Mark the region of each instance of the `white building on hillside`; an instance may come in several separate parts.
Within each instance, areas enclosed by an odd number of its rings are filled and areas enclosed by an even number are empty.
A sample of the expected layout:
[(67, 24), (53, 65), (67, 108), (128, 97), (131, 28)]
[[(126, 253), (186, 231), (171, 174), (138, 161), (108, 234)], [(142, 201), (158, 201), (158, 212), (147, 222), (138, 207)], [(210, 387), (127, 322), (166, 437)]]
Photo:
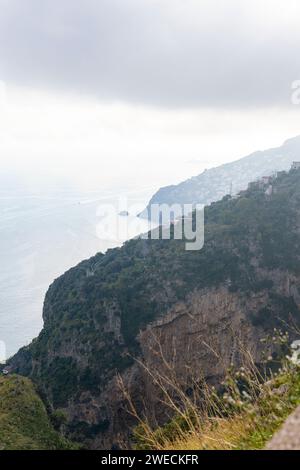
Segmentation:
[(300, 169), (300, 162), (293, 162), (291, 169), (293, 170), (297, 170)]

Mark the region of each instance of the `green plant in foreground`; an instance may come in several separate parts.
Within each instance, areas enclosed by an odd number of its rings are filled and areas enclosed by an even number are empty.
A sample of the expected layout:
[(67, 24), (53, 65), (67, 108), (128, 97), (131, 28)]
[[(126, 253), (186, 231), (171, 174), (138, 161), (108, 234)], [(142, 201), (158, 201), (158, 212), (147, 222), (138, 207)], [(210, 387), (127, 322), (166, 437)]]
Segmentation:
[(0, 377), (0, 448), (3, 450), (39, 450), (74, 449), (78, 447), (66, 439), (54, 430), (46, 411), (44, 404), (36, 392), (32, 383), (29, 379), (16, 375), (12, 375), (5, 377)]

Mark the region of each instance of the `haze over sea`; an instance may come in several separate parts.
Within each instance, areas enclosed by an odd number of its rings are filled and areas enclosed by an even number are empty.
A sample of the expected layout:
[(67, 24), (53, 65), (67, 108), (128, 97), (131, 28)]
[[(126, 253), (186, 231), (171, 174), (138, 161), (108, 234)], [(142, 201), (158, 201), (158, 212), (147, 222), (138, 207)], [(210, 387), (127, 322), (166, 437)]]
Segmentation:
[[(184, 153), (178, 144), (178, 150), (166, 152), (166, 157), (162, 158), (158, 152), (154, 154), (156, 159), (144, 158), (140, 163), (136, 155), (130, 160), (127, 156), (124, 160), (110, 156), (92, 161), (87, 157), (79, 159), (82, 166), (67, 165), (65, 160), (56, 157), (49, 166), (45, 165), (41, 168), (43, 160), (24, 164), (23, 159), (11, 168), (5, 165), (0, 167), (0, 293), (0, 362), (3, 356), (2, 347), (4, 341), (7, 358), (38, 335), (42, 327), (42, 316), (43, 302), (47, 289), (54, 279), (79, 262), (107, 249), (119, 246), (127, 239), (147, 231), (148, 223), (142, 219), (137, 219), (134, 215), (142, 211), (151, 197), (160, 187), (181, 182), (207, 168), (231, 161), (249, 153), (256, 148), (268, 148), (272, 145), (280, 145), (287, 136), (278, 135), (277, 140), (268, 136), (242, 146), (243, 134), (232, 139), (225, 135), (225, 141), (221, 136), (213, 142), (208, 138), (198, 152), (190, 152), (188, 146)], [(123, 227), (129, 220), (131, 231), (124, 237), (125, 230), (121, 230), (116, 237), (104, 237), (108, 218), (104, 220), (104, 230), (102, 230), (98, 210), (106, 204), (112, 204), (116, 207), (115, 215), (125, 207), (117, 207), (120, 200), (128, 200), (131, 218), (118, 217), (118, 223)], [(109, 225), (113, 226), (116, 220), (112, 220)], [(202, 153), (206, 158), (199, 157)]]
[[(123, 193), (93, 192), (83, 192), (56, 190), (39, 191), (35, 192), (1, 190), (0, 195), (0, 257), (1, 261), (0, 280), (1, 299), (0, 304), (0, 341), (5, 342), (7, 358), (38, 335), (42, 327), (42, 310), (45, 293), (54, 279), (79, 262), (97, 253), (122, 244), (121, 239), (106, 239), (101, 236), (101, 219), (97, 213), (102, 204), (112, 203), (118, 211), (118, 202)], [(135, 203), (145, 204), (152, 191), (139, 191), (130, 195)], [(146, 221), (139, 219), (133, 230), (136, 234), (148, 229)], [(131, 217), (131, 229), (134, 221), (135, 217)], [(111, 221), (106, 217), (106, 224)]]

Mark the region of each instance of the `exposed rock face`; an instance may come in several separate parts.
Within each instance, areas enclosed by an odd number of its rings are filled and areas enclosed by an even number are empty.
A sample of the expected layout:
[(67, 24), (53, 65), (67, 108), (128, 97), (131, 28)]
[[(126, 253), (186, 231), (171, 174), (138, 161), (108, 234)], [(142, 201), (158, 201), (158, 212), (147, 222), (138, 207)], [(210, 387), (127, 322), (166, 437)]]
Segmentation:
[(300, 450), (300, 407), (298, 407), (295, 412), (290, 415), (282, 427), (274, 436), (268, 444), (266, 448), (268, 450)]
[(255, 361), (259, 362), (264, 347), (260, 340), (277, 327), (285, 329), (300, 323), (300, 232), (299, 228), (300, 172), (294, 172), (278, 179), (274, 186), (274, 194), (266, 199), (265, 192), (249, 190), (242, 198), (221, 201), (206, 210), (206, 241), (203, 250), (196, 252), (186, 252), (184, 240), (132, 240), (121, 248), (85, 261), (54, 282), (47, 293), (44, 309), (44, 328), (38, 339), (18, 353), (12, 361), (18, 372), (29, 376), (36, 382), (45, 398), (53, 408), (62, 408), (67, 412), (69, 434), (92, 448), (108, 448), (117, 443), (129, 443), (135, 421), (128, 413), (128, 404), (121, 390), (119, 382), (121, 378), (138, 412), (159, 423), (164, 423), (169, 415), (160, 400), (160, 393), (151, 376), (139, 361), (145, 363), (150, 370), (165, 375), (170, 367), (184, 388), (188, 388), (191, 378), (204, 377), (212, 384), (219, 385), (229, 364), (239, 365), (241, 345), (250, 351)]

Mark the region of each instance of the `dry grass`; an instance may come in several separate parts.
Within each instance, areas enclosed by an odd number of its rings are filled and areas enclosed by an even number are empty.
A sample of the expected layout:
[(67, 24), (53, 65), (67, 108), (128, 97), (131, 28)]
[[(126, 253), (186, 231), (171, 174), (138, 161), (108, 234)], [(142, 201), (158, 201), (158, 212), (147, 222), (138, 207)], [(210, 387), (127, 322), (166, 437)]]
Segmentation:
[(208, 421), (206, 428), (201, 432), (186, 435), (180, 439), (165, 444), (164, 450), (234, 450), (238, 448), (240, 441), (246, 437), (252, 424), (245, 422), (245, 417), (240, 416), (230, 419), (217, 418), (213, 423)]
[[(162, 360), (165, 365), (163, 374), (160, 369), (153, 371), (145, 364), (139, 363), (151, 377), (157, 388), (161, 397), (161, 405), (170, 411), (170, 421), (162, 427), (153, 426), (145, 416), (140, 416), (129, 394), (121, 380), (120, 385), (129, 405), (129, 411), (138, 424), (135, 430), (135, 448), (140, 449), (165, 450), (238, 450), (263, 449), (268, 441), (289, 415), (300, 403), (300, 365), (294, 363), (284, 354), (281, 359), (279, 371), (274, 374), (268, 367), (268, 361), (264, 372), (257, 368), (250, 353), (242, 348), (240, 352), (243, 359), (243, 366), (236, 370), (231, 368), (223, 385), (226, 392), (220, 395), (214, 388), (208, 386), (202, 378), (193, 379), (193, 396), (185, 394), (186, 384), (181, 384), (173, 367), (167, 363), (162, 354)], [(279, 344), (285, 347), (288, 341), (288, 335), (278, 332), (278, 338)]]

